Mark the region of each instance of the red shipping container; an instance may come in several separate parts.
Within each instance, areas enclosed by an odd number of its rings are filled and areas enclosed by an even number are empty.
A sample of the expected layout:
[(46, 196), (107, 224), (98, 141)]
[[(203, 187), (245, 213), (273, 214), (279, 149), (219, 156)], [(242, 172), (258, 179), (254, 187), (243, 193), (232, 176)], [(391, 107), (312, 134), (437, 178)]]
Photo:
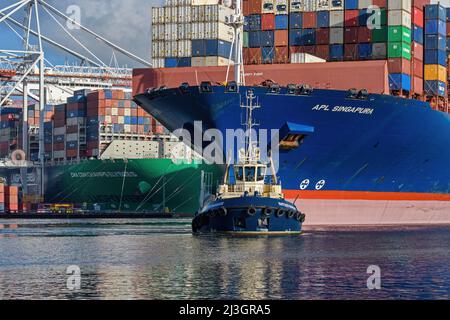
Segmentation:
[(359, 10), (345, 10), (344, 20), (345, 18), (344, 26), (347, 27), (354, 27), (359, 25)]
[(424, 50), (423, 45), (420, 44), (416, 42), (412, 42), (412, 54), (415, 59), (417, 59), (421, 61), (423, 61), (424, 55)]
[(418, 8), (423, 9), (424, 6), (430, 4), (431, 1), (429, 0), (414, 0), (412, 1), (413, 7), (417, 7)]
[(371, 43), (372, 39), (372, 30), (371, 30), (364, 26), (365, 27), (358, 27), (358, 43)]
[(329, 28), (320, 28), (316, 30), (316, 44), (319, 45), (328, 45), (330, 40), (330, 32)]
[(345, 44), (344, 49), (344, 60), (353, 61), (358, 60), (358, 45), (356, 44)]
[(288, 30), (275, 30), (274, 35), (274, 40), (275, 46), (288, 46), (289, 37)]
[(316, 28), (317, 26), (317, 19), (316, 12), (304, 12), (303, 15), (303, 20), (302, 27), (305, 28)]
[(248, 0), (244, 0), (243, 3), (243, 15), (246, 16), (250, 15), (250, 11), (249, 2)]
[(261, 30), (274, 30), (275, 28), (275, 15), (273, 14), (262, 14), (261, 17)]
[(120, 116), (124, 116), (125, 115), (125, 111), (124, 108), (119, 108), (118, 111), (118, 115)]
[(138, 114), (139, 110), (135, 108), (134, 108), (132, 109), (131, 110), (131, 116), (135, 117), (137, 116), (141, 116)]
[(275, 56), (274, 63), (288, 63), (289, 61), (289, 53), (288, 48), (287, 46), (283, 46), (281, 47), (275, 47)]
[(417, 77), (413, 77), (412, 86), (412, 91), (415, 93), (422, 95), (424, 90), (424, 80), (421, 78)]
[(344, 42), (347, 44), (353, 44), (358, 42), (358, 28), (356, 27), (348, 27), (344, 29)]
[(71, 157), (71, 158), (79, 156), (78, 155), (77, 149), (73, 149), (75, 150), (67, 150), (66, 153), (66, 157)]
[[(297, 46), (295, 50), (296, 50), (296, 53), (307, 53), (313, 55), (315, 54), (315, 46)], [(292, 49), (291, 52), (292, 54)]]
[(424, 76), (424, 67), (423, 62), (418, 60), (419, 59), (413, 59), (411, 63), (412, 63), (413, 76), (420, 77), (418, 78), (423, 78)]
[(262, 10), (262, 0), (250, 0), (249, 3), (249, 14), (261, 14)]
[(372, 3), (374, 6), (378, 6), (380, 8), (387, 8), (387, 0), (373, 0)]
[(408, 59), (398, 58), (391, 58), (389, 59), (388, 60), (388, 67), (389, 73), (396, 73), (411, 74), (411, 63)]
[(262, 55), (261, 48), (249, 48), (249, 59), (250, 63), (248, 64), (261, 64), (262, 62)]
[(326, 60), (329, 60), (329, 45), (317, 45), (315, 54), (316, 56)]
[(423, 10), (416, 7), (413, 7), (412, 10), (412, 23), (422, 28), (424, 27), (424, 14)]
[(447, 37), (450, 36), (450, 22), (447, 22), (446, 25), (446, 31)]

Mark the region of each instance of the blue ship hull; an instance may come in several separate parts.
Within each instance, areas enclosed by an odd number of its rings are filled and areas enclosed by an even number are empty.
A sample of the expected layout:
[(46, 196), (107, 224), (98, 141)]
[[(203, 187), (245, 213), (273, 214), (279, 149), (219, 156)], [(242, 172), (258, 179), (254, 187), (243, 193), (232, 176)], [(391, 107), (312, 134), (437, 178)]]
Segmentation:
[(224, 133), (228, 129), (241, 128), (241, 117), (240, 100), (244, 98), (247, 90), (253, 89), (262, 107), (256, 111), (254, 116), (261, 124), (261, 129), (281, 129), (289, 122), (314, 127), (314, 132), (307, 137), (299, 148), (280, 152), (278, 172), (287, 198), (293, 199), (299, 196), (308, 213), (308, 222), (315, 224), (396, 224), (450, 223), (450, 115), (431, 109), (427, 103), (385, 95), (370, 94), (366, 99), (350, 98), (348, 91), (316, 90), (307, 95), (289, 94), (284, 87), (277, 93), (270, 93), (267, 87), (240, 87), (238, 92), (228, 92), (223, 86), (213, 86), (211, 92), (203, 92), (197, 87), (167, 89), (135, 96), (136, 102), (144, 108), (170, 130), (182, 128), (192, 128), (194, 121), (202, 121), (204, 130), (215, 127)]

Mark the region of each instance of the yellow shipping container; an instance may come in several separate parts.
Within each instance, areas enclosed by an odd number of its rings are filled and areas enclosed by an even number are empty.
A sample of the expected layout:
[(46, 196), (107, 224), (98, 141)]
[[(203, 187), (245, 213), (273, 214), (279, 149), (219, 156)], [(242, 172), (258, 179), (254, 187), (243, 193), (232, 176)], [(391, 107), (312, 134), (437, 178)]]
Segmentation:
[(436, 80), (444, 82), (446, 82), (447, 76), (447, 72), (446, 67), (439, 65), (425, 65), (425, 70), (424, 77), (425, 75), (425, 80)]

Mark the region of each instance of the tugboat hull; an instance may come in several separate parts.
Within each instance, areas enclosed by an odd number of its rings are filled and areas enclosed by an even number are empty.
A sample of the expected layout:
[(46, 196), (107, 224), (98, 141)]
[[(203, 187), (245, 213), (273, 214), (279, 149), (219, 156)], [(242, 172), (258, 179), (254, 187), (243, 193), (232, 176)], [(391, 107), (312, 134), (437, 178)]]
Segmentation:
[(223, 199), (215, 201), (206, 206), (202, 211), (195, 216), (192, 225), (194, 233), (222, 233), (236, 235), (291, 235), (300, 234), (305, 215), (298, 211), (296, 207), (290, 203), (282, 199), (267, 198), (251, 196), (246, 197)]

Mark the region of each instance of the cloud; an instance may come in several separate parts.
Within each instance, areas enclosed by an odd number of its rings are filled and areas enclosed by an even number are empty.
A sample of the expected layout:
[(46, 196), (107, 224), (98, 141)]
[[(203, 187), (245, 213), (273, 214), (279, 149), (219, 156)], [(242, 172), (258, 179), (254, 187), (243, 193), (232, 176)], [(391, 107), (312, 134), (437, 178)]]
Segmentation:
[[(66, 12), (67, 8), (72, 5), (80, 6), (81, 14), (81, 23), (107, 39), (146, 60), (149, 60), (151, 48), (151, 7), (159, 5), (161, 0), (61, 0), (46, 0), (63, 12)], [(80, 40), (91, 50), (103, 60), (108, 63), (112, 54), (112, 50), (84, 32), (79, 30), (74, 30), (70, 32)], [(72, 48), (77, 47), (66, 33), (62, 31), (49, 16), (45, 12), (44, 29), (46, 34), (63, 42)], [(120, 54), (116, 54), (120, 64), (127, 63), (133, 65), (137, 65)]]

